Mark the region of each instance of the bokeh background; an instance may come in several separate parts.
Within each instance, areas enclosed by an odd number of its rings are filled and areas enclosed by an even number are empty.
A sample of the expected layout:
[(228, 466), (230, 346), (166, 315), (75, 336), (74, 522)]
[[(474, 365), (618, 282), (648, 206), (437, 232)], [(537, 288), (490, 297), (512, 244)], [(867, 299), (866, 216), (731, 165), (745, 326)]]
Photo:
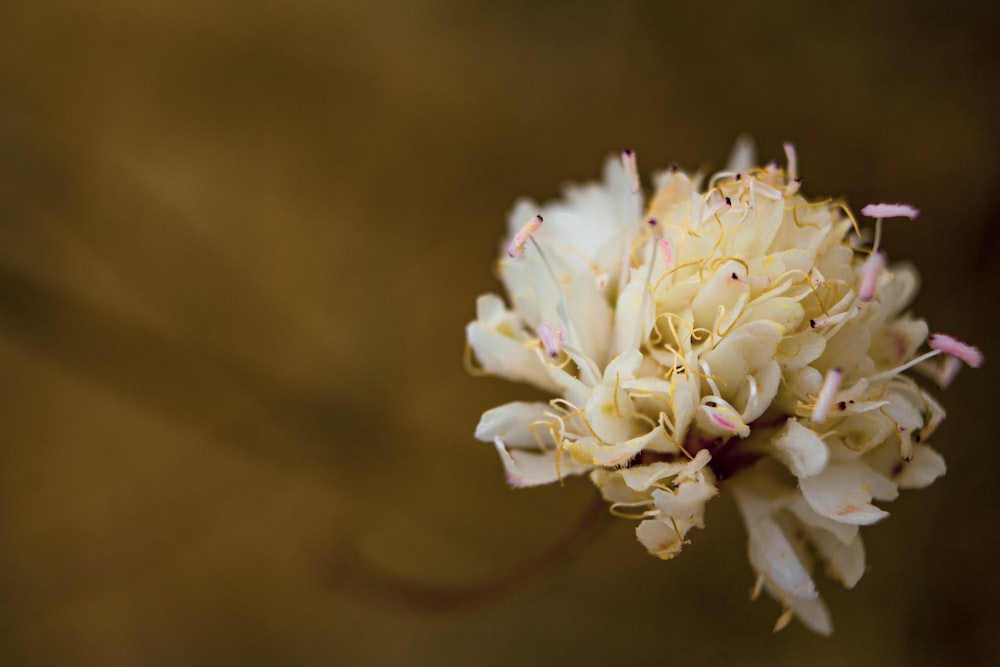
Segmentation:
[[(997, 446), (998, 210), (1000, 15), (997, 2), (770, 3), (430, 2), (8, 0), (0, 4), (0, 663), (7, 665), (396, 665), (711, 664), (918, 665), (1000, 663), (1000, 450)], [(752, 581), (741, 523), (725, 495), (709, 504), (707, 526), (679, 558), (666, 564), (646, 555), (626, 521), (600, 519), (580, 545), (529, 581), (483, 604), (457, 609), (435, 608), (433, 595), (399, 598), (383, 585), (387, 579), (442, 588), (473, 586), (527, 563), (560, 538), (592, 498), (588, 482), (521, 492), (506, 488), (493, 449), (471, 439), (480, 412), (528, 390), (464, 374), (462, 333), (479, 293), (499, 288), (492, 270), (507, 212), (516, 197), (553, 198), (565, 182), (597, 178), (605, 155), (634, 147), (643, 175), (674, 161), (687, 168), (720, 166), (738, 132), (754, 134), (763, 159), (781, 158), (781, 141), (794, 140), (809, 196), (845, 195), (855, 208), (872, 200), (911, 201), (924, 211), (919, 221), (891, 223), (885, 243), (891, 257), (913, 259), (925, 280), (915, 307), (933, 326), (980, 344), (989, 359), (983, 370), (962, 373), (945, 399), (950, 415), (934, 441), (950, 463), (947, 477), (894, 503), (890, 520), (866, 531), (870, 570), (854, 592), (823, 584), (837, 626), (833, 639), (816, 638), (796, 623), (774, 636), (775, 602), (747, 600)]]

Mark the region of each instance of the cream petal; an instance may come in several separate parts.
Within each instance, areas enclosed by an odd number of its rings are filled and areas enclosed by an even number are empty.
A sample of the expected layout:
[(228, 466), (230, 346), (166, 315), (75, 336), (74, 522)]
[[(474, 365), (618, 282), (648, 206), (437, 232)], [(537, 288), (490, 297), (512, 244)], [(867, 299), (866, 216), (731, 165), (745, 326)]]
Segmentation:
[(947, 468), (943, 457), (937, 452), (927, 445), (918, 444), (914, 446), (912, 461), (902, 463), (902, 469), (895, 477), (896, 484), (902, 489), (918, 489), (927, 487), (939, 477), (944, 475)]
[(818, 599), (818, 594), (814, 582), (800, 559), (798, 554), (778, 524), (771, 517), (764, 516), (749, 527), (749, 558), (752, 565), (769, 582), (780, 592), (779, 598), (787, 596), (805, 599)]
[(821, 356), (826, 346), (826, 338), (813, 331), (803, 331), (784, 338), (779, 345), (776, 352), (776, 359), (786, 371), (796, 370), (804, 367)]
[(633, 421), (630, 415), (625, 411), (628, 407), (627, 397), (623, 391), (617, 390), (614, 386), (600, 385), (593, 388), (590, 396), (584, 408), (588, 424), (598, 438), (605, 443), (610, 444), (620, 443), (631, 439), (634, 435)]
[(846, 588), (850, 589), (854, 587), (863, 575), (865, 570), (865, 553), (862, 538), (858, 534), (852, 541), (846, 544), (833, 535), (821, 530), (811, 530), (809, 538), (816, 548), (819, 554), (828, 565), (828, 573), (842, 583)]
[(806, 599), (796, 598), (787, 600), (787, 602), (801, 622), (814, 632), (824, 636), (830, 636), (833, 632), (832, 619), (828, 609), (822, 599), (817, 597), (816, 599)]
[(859, 534), (859, 526), (854, 524), (845, 524), (819, 515), (810, 507), (801, 494), (795, 494), (785, 505), (786, 509), (790, 511), (801, 523), (821, 530), (831, 534), (844, 544), (850, 544)]
[(482, 416), (475, 432), (476, 439), (485, 442), (494, 442), (494, 438), (500, 438), (507, 446), (524, 447), (555, 444), (548, 428), (540, 424), (533, 430), (531, 425), (540, 422), (553, 422), (553, 409), (548, 403), (511, 402), (486, 411)]
[(651, 298), (646, 297), (642, 318), (639, 317), (639, 312), (643, 305), (643, 295), (647, 287), (646, 280), (647, 268), (643, 266), (632, 270), (630, 279), (626, 287), (619, 295), (616, 305), (613, 331), (614, 339), (613, 348), (614, 352), (637, 349), (648, 336), (652, 328), (655, 314)]
[(522, 343), (496, 331), (481, 322), (477, 321), (469, 324), (466, 331), (468, 342), (479, 364), (485, 372), (516, 382), (525, 382), (542, 389), (554, 392), (560, 389), (546, 371), (546, 364), (534, 350), (528, 348)]
[(620, 475), (625, 484), (630, 488), (636, 491), (644, 491), (657, 482), (662, 479), (676, 475), (686, 468), (683, 462), (656, 462), (648, 465), (635, 466), (621, 470)]
[(763, 366), (753, 378), (756, 391), (755, 395), (751, 390), (751, 381), (744, 382), (737, 397), (737, 403), (746, 406), (741, 414), (742, 421), (747, 424), (751, 423), (763, 415), (771, 405), (780, 387), (781, 375), (781, 370), (777, 362), (770, 362)]
[(648, 519), (643, 521), (636, 527), (636, 535), (638, 539), (647, 549), (651, 554), (663, 559), (673, 558), (681, 551), (683, 544), (683, 539), (671, 523), (656, 519)]
[(744, 173), (757, 164), (755, 141), (749, 134), (740, 134), (737, 138), (732, 148), (726, 163), (725, 171), (740, 173)]
[(743, 439), (750, 434), (750, 427), (742, 421), (738, 412), (724, 401), (720, 399), (710, 398), (714, 405), (704, 404), (700, 405), (695, 414), (695, 421), (703, 434), (709, 437), (732, 437), (737, 435)]
[(493, 441), (504, 465), (508, 483), (512, 486), (521, 488), (549, 484), (569, 475), (575, 475), (586, 472), (589, 468), (554, 450), (538, 453), (517, 450), (509, 451), (501, 439), (497, 438)]
[(820, 474), (799, 480), (803, 495), (812, 509), (822, 516), (844, 523), (866, 525), (875, 523), (889, 514), (871, 504), (872, 498), (891, 499), (896, 496), (896, 485), (881, 475), (875, 472), (860, 460), (831, 464)]
[(622, 474), (626, 469), (616, 469), (598, 468), (591, 471), (590, 476), (591, 480), (600, 490), (605, 500), (616, 505), (633, 506), (652, 505), (652, 501), (648, 494), (635, 491), (628, 486), (623, 479)]
[(803, 478), (818, 474), (823, 470), (829, 460), (829, 451), (825, 443), (815, 432), (794, 419), (789, 419), (773, 440), (774, 454), (797, 478)]
[(652, 495), (656, 506), (664, 516), (668, 516), (680, 521), (690, 521), (701, 528), (705, 503), (711, 498), (717, 494), (717, 488), (701, 475), (700, 477), (683, 482), (676, 489), (668, 491), (657, 489), (653, 491)]

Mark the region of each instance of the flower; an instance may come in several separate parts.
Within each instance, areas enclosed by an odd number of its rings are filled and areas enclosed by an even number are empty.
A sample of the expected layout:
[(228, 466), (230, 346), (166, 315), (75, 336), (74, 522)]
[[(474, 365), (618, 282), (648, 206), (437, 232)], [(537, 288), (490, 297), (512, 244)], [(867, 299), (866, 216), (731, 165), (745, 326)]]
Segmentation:
[(787, 166), (753, 167), (753, 145), (741, 140), (727, 169), (707, 179), (672, 168), (655, 176), (652, 198), (644, 202), (634, 152), (607, 161), (602, 183), (567, 188), (564, 201), (543, 206), (520, 200), (511, 214), (510, 240), (498, 266), (510, 303), (491, 293), (478, 298), (476, 319), (467, 326), (467, 342), (482, 371), (551, 393), (549, 402), (513, 402), (487, 411), (477, 426), (475, 438), (495, 444), (511, 486), (529, 487), (587, 473), (615, 514), (637, 521), (636, 537), (652, 554), (668, 560), (682, 551), (692, 528), (703, 528), (706, 503), (721, 491), (734, 496), (748, 531), (750, 564), (757, 575), (756, 591), (765, 590), (784, 606), (776, 630), (796, 617), (815, 632), (829, 635), (833, 625), (811, 574), (819, 563), (848, 589), (854, 586), (866, 569), (859, 528), (888, 516), (874, 501), (892, 501), (901, 489), (925, 487), (945, 472), (944, 460), (926, 443), (945, 415), (942, 406), (908, 374), (922, 370), (946, 386), (962, 364), (981, 365), (980, 351), (943, 333), (928, 337), (928, 326), (906, 311), (918, 285), (911, 267), (889, 264), (880, 244), (884, 217), (916, 218), (918, 210), (906, 204), (871, 204), (861, 211), (877, 220), (870, 244), (844, 201), (807, 199), (801, 194), (795, 149), (786, 143)]

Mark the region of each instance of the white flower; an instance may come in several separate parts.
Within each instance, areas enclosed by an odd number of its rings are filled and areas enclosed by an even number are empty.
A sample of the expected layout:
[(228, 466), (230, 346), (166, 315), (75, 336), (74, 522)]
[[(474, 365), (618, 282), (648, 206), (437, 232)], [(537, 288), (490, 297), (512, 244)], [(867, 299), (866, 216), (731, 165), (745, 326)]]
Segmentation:
[[(588, 473), (616, 514), (638, 520), (636, 537), (655, 555), (668, 559), (680, 553), (692, 527), (703, 527), (705, 504), (721, 490), (734, 494), (749, 533), (749, 558), (759, 584), (785, 606), (776, 630), (796, 616), (814, 631), (828, 635), (833, 627), (812, 575), (819, 560), (831, 575), (850, 589), (866, 567), (859, 529), (888, 515), (876, 502), (895, 499), (899, 488), (923, 488), (946, 471), (942, 457), (925, 443), (943, 418), (943, 408), (905, 372), (917, 365), (944, 385), (952, 380), (961, 361), (977, 367), (983, 360), (978, 350), (940, 333), (930, 338), (930, 351), (918, 355), (928, 336), (927, 324), (905, 312), (918, 283), (910, 266), (889, 264), (880, 247), (882, 220), (877, 218), (870, 246), (843, 201), (805, 199), (801, 194), (794, 149), (786, 144), (787, 168), (752, 166), (753, 146), (740, 142), (728, 168), (707, 180), (672, 169), (655, 176), (652, 198), (644, 203), (633, 152), (606, 162), (603, 183), (568, 188), (563, 202), (541, 206), (526, 200), (515, 205), (499, 270), (511, 308), (498, 295), (481, 296), (466, 335), (481, 370), (553, 393), (549, 402), (504, 404), (483, 414), (475, 437), (495, 445), (512, 486), (534, 486)], [(865, 215), (915, 218), (917, 210), (905, 204), (874, 204), (863, 209)]]

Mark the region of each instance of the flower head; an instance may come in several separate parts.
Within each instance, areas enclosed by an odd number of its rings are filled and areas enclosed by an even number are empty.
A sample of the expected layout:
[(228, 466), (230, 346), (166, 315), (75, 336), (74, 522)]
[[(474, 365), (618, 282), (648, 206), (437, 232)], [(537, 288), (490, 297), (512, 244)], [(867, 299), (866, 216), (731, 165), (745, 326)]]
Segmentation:
[(681, 552), (693, 528), (703, 528), (706, 503), (721, 491), (734, 495), (749, 532), (749, 559), (761, 588), (782, 602), (778, 628), (795, 616), (816, 632), (828, 634), (833, 627), (812, 575), (818, 563), (848, 588), (855, 585), (866, 567), (859, 528), (888, 516), (875, 502), (895, 499), (899, 489), (925, 487), (946, 470), (942, 457), (925, 443), (945, 415), (940, 405), (907, 372), (926, 369), (942, 386), (952, 380), (961, 363), (981, 365), (980, 351), (942, 333), (928, 338), (927, 324), (905, 312), (916, 290), (916, 275), (907, 265), (891, 265), (879, 247), (883, 218), (917, 216), (916, 208), (903, 204), (874, 204), (862, 211), (878, 219), (874, 244), (867, 248), (853, 215), (842, 201), (806, 199), (801, 193), (795, 149), (786, 143), (787, 168), (752, 166), (753, 146), (741, 141), (729, 168), (707, 179), (672, 169), (657, 175), (648, 202), (644, 198), (633, 151), (606, 162), (603, 183), (568, 188), (563, 202), (541, 206), (522, 200), (512, 211), (509, 243), (499, 265), (510, 306), (497, 295), (483, 295), (467, 331), (468, 344), (484, 372), (535, 386), (553, 395), (549, 402), (514, 402), (486, 411), (476, 430), (476, 438), (495, 445), (512, 486), (534, 486), (585, 473), (597, 485), (614, 514), (637, 520), (636, 537), (654, 555), (669, 559)]

